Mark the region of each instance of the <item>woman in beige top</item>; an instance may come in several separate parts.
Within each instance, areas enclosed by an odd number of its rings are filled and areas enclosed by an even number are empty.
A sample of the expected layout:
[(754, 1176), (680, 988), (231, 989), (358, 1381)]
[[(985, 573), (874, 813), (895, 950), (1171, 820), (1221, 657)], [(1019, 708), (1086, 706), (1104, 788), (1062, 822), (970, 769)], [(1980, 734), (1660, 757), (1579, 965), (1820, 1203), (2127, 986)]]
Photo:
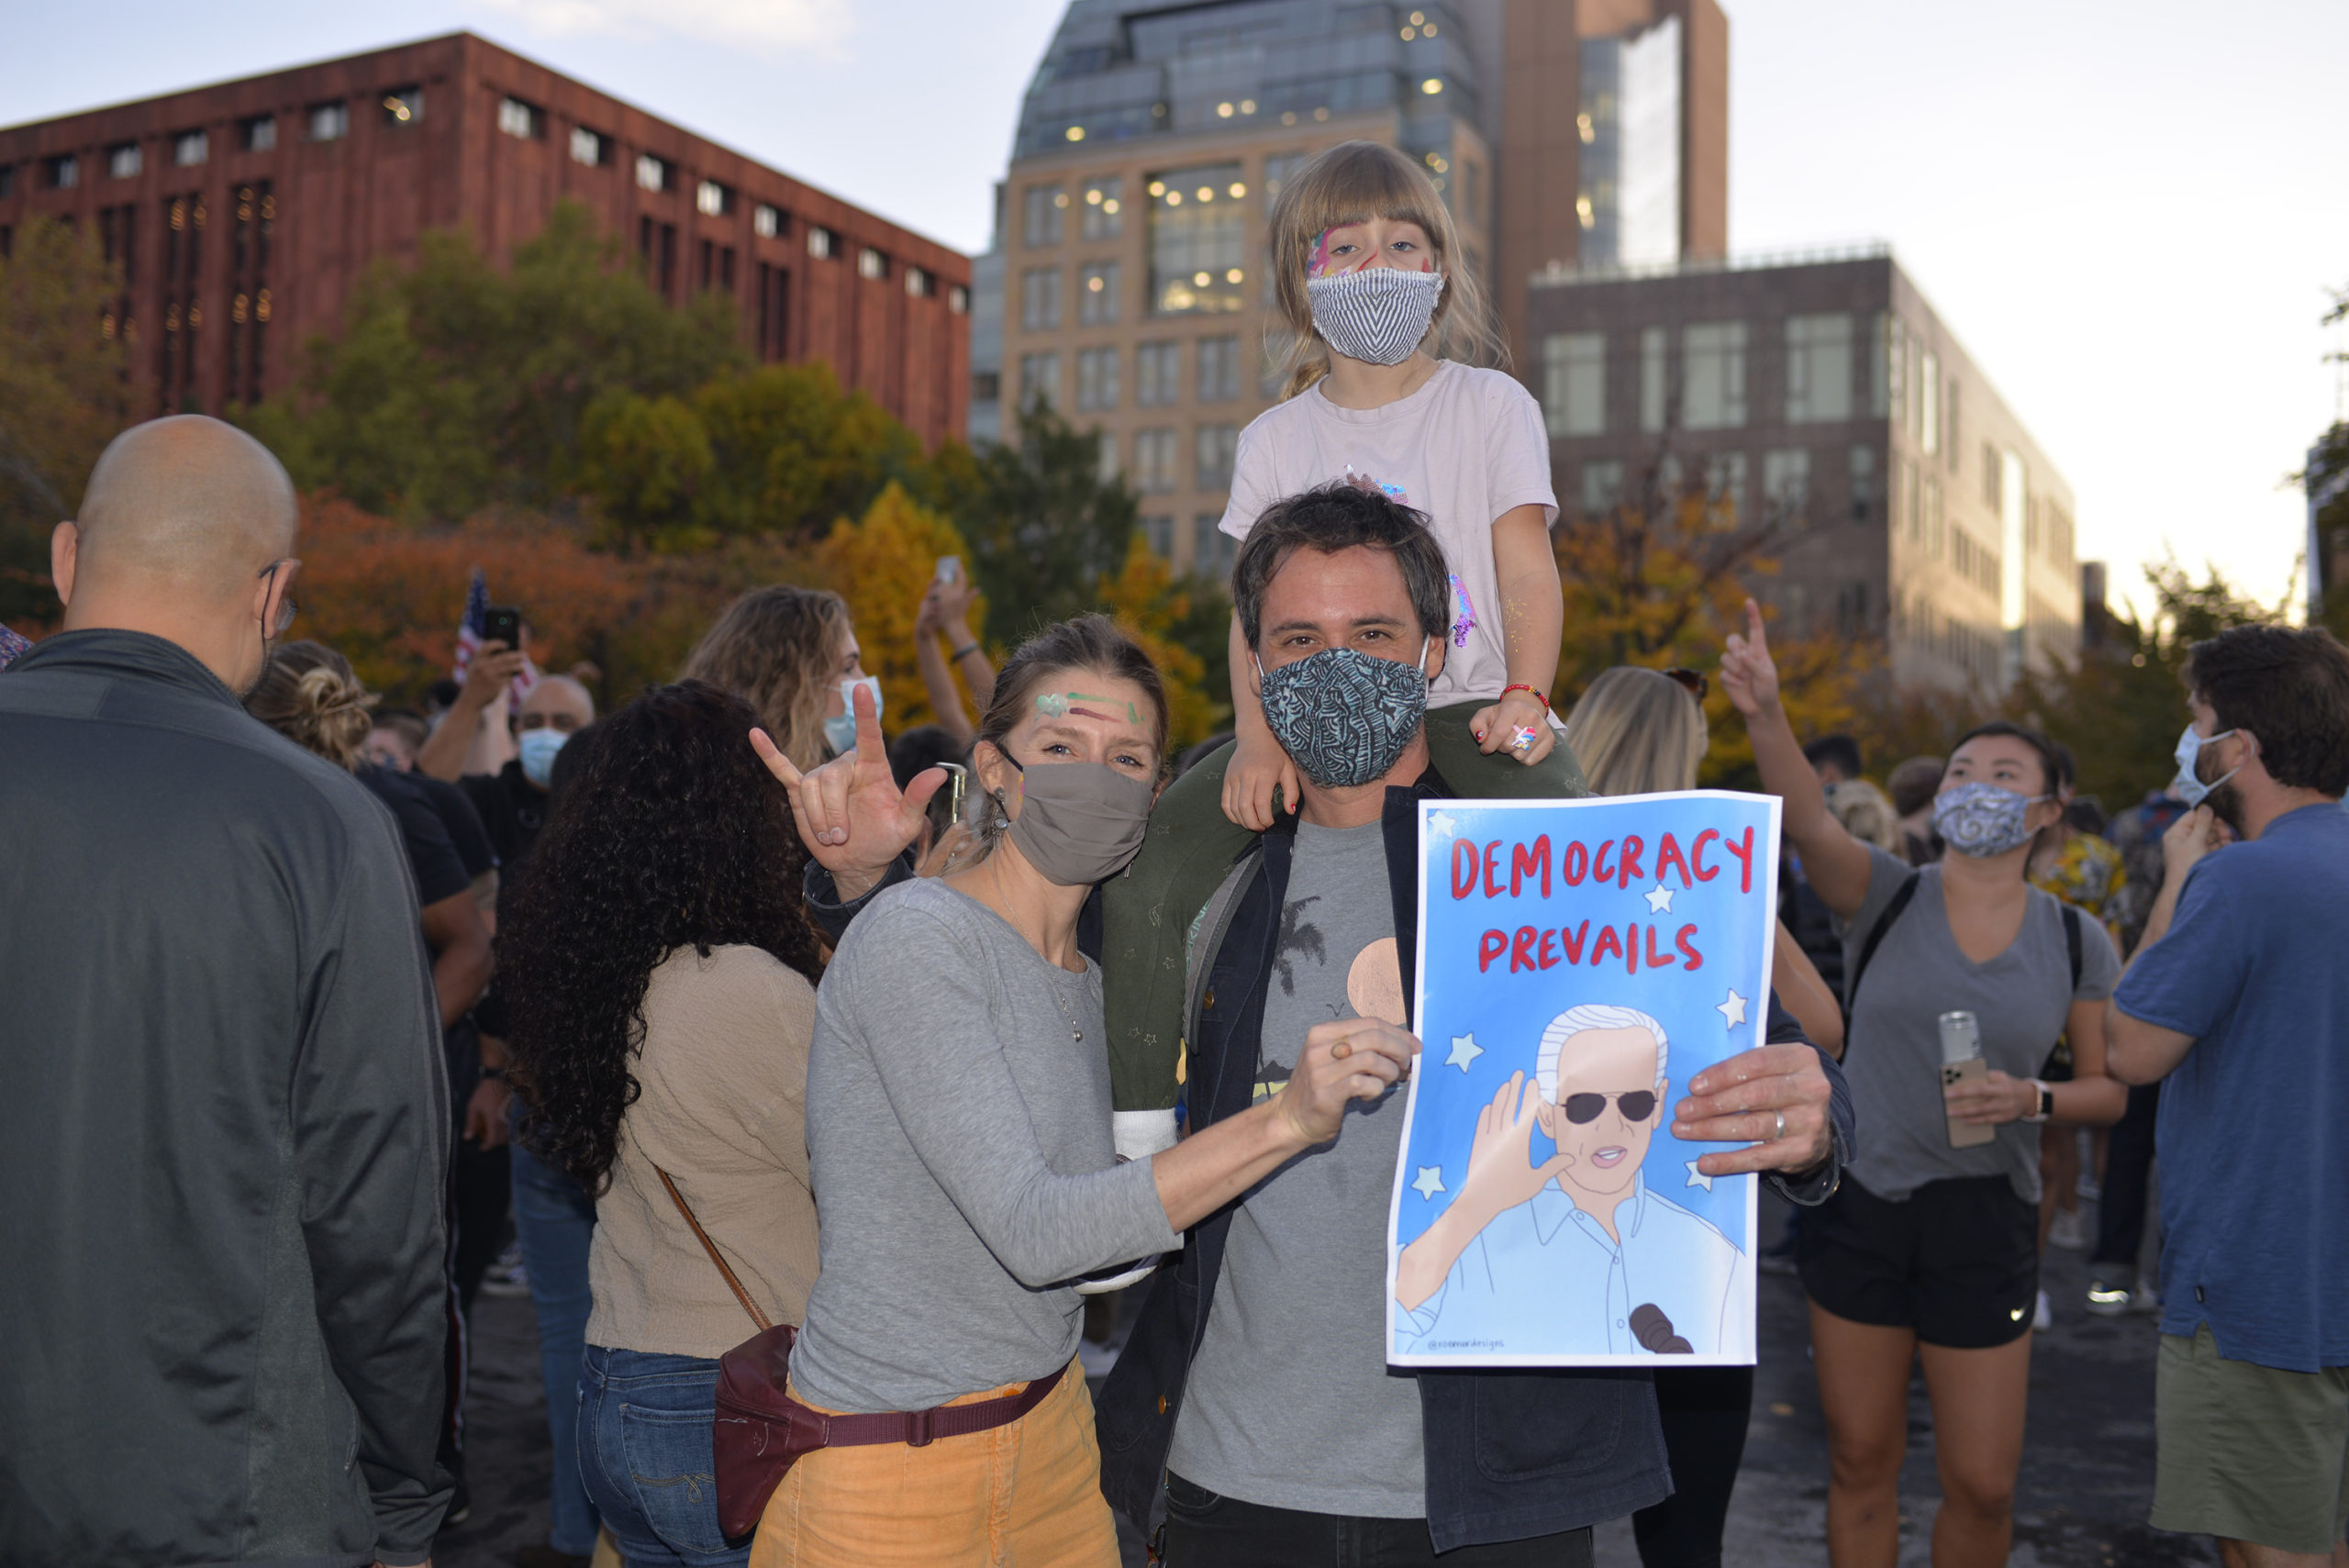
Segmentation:
[(817, 1219), (809, 1183), (803, 1105), (819, 958), (798, 898), (805, 857), (785, 804), (741, 738), (760, 718), (745, 700), (695, 680), (651, 690), (597, 726), (593, 748), (512, 894), (502, 930), (518, 1077), (528, 1100), (521, 1135), (537, 1153), (596, 1195), (596, 1222), (589, 1262), (593, 1305), (581, 1384), (577, 1460), (587, 1492), (630, 1566), (741, 1562), (718, 1526), (711, 1435), (718, 1358), (756, 1329), (680, 1210), (687, 1205), (743, 1288), (773, 1322), (800, 1323), (817, 1269)]

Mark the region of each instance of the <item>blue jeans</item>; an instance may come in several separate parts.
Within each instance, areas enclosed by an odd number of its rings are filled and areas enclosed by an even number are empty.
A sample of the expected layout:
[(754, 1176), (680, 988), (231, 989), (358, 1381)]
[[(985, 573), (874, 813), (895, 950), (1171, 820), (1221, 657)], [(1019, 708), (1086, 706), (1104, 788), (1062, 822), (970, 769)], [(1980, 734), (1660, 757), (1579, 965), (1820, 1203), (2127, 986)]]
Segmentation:
[(711, 1359), (588, 1346), (580, 1385), (579, 1469), (607, 1529), (616, 1540), (629, 1568), (747, 1563), (751, 1546), (729, 1549), (718, 1523), (712, 1432), (718, 1365)]
[(594, 1201), (573, 1182), (518, 1144), (512, 1145), (511, 1175), (514, 1219), (535, 1310), (553, 1465), (549, 1546), (574, 1557), (593, 1553), (599, 1521), (576, 1464), (581, 1373), (591, 1303), (588, 1258), (595, 1221)]

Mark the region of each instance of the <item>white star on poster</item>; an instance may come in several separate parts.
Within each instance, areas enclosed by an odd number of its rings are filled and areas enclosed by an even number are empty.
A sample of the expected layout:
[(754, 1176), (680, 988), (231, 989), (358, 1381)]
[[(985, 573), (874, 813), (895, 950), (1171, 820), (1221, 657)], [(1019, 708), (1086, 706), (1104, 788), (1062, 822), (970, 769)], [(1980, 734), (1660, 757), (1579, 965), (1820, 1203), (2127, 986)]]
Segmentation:
[(1431, 815), (1428, 820), (1428, 828), (1431, 833), (1448, 835), (1454, 833), (1457, 828), (1457, 821), (1449, 812), (1439, 811)]
[(1440, 1167), (1421, 1166), (1418, 1168), (1418, 1178), (1409, 1185), (1420, 1194), (1424, 1199), (1431, 1201), (1433, 1195), (1448, 1191), (1440, 1176)]
[(1475, 1060), (1484, 1052), (1484, 1049), (1475, 1043), (1472, 1034), (1452, 1038), (1451, 1051), (1444, 1064), (1458, 1067), (1465, 1075)]
[(1672, 906), (1673, 891), (1660, 884), (1644, 895), (1651, 913), (1670, 913)]
[(1727, 1027), (1732, 1028), (1747, 1020), (1747, 1000), (1731, 988), (1723, 1004), (1717, 1005), (1715, 1009), (1722, 1014)]
[(1696, 1160), (1683, 1162), (1688, 1173), (1687, 1185), (1692, 1187), (1700, 1187), (1709, 1192), (1712, 1189), (1712, 1177), (1701, 1172)]

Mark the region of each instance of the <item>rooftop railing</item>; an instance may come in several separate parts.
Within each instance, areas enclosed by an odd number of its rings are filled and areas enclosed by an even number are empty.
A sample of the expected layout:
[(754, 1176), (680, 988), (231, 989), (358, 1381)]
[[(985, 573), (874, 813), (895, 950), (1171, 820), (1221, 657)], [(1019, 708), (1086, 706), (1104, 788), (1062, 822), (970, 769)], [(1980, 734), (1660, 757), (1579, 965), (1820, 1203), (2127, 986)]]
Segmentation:
[(1607, 263), (1570, 266), (1555, 262), (1532, 273), (1530, 283), (1537, 288), (1772, 269), (1890, 258), (1893, 249), (1887, 240), (1866, 240), (1803, 249), (1755, 252), (1713, 257), (1693, 257), (1666, 261), (1627, 264)]

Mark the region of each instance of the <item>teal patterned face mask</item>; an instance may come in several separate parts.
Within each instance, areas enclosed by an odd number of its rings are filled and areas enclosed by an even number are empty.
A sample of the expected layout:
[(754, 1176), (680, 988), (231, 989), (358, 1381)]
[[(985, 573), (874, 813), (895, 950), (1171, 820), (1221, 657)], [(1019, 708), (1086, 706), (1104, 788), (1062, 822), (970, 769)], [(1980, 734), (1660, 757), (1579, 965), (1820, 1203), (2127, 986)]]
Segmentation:
[(1422, 668), (1432, 639), (1424, 639), (1419, 664), (1374, 658), (1351, 649), (1330, 649), (1266, 673), (1258, 663), (1263, 706), (1271, 733), (1303, 774), (1326, 788), (1360, 787), (1386, 774), (1424, 723), (1429, 683)]

